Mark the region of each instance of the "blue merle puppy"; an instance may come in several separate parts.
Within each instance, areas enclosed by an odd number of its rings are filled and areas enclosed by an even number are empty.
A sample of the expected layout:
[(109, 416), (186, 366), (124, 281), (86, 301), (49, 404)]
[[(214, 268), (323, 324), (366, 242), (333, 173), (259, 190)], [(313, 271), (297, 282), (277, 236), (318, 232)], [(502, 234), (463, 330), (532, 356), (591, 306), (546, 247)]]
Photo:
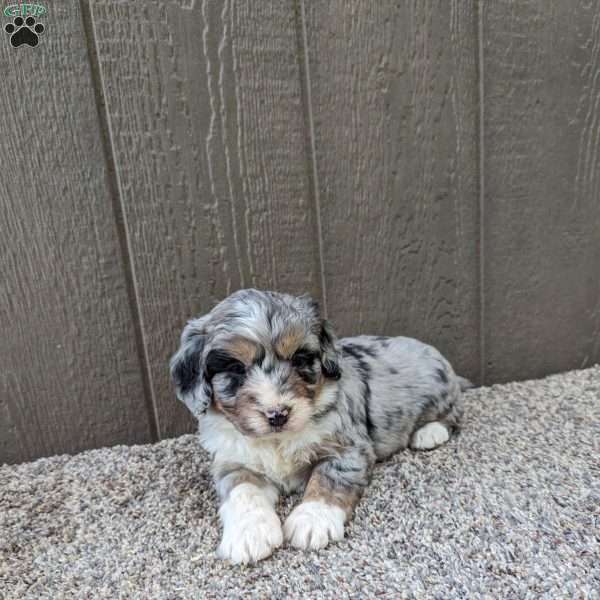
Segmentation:
[[(368, 482), (373, 463), (407, 447), (429, 450), (447, 441), (459, 424), (461, 392), (469, 383), (456, 375), (447, 360), (434, 348), (410, 338), (361, 336), (337, 340), (330, 324), (320, 316), (318, 304), (309, 298), (250, 289), (233, 293), (206, 315), (190, 321), (183, 331), (180, 348), (171, 360), (171, 373), (178, 396), (198, 419), (201, 444), (213, 457), (213, 474), (220, 501), (219, 513), (224, 530), (217, 554), (235, 563), (249, 563), (268, 557), (284, 540), (300, 549), (318, 549), (344, 537), (344, 527)], [(282, 526), (275, 508), (280, 493), (286, 494), (303, 489), (303, 501), (294, 509)]]

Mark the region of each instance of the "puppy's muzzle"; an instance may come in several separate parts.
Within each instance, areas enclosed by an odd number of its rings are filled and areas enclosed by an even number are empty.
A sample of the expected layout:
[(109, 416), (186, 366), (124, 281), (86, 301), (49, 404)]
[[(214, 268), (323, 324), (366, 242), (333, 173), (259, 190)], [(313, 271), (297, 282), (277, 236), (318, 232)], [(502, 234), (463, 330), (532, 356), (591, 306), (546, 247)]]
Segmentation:
[(285, 408), (286, 409), (280, 409), (268, 411), (266, 414), (266, 416), (270, 426), (275, 429), (280, 429), (285, 425), (288, 420), (289, 413), (289, 409)]

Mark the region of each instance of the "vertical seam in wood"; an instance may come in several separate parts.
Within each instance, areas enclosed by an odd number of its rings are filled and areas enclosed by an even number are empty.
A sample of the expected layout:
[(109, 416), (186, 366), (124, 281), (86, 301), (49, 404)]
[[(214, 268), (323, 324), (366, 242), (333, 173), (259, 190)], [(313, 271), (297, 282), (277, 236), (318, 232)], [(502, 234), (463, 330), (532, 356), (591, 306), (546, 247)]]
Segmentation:
[(317, 234), (320, 276), (322, 310), (323, 316), (327, 319), (327, 297), (321, 216), (320, 190), (319, 186), (313, 110), (307, 30), (306, 23), (306, 14), (304, 0), (297, 0), (297, 26), (299, 30), (299, 57), (301, 76), (302, 97), (305, 113), (305, 119), (308, 129), (308, 147), (307, 151), (309, 164), (308, 169), (310, 176), (310, 186), (314, 202)]
[(113, 134), (107, 110), (105, 88), (99, 60), (96, 34), (90, 6), (88, 4), (89, 0), (80, 0), (84, 33), (90, 63), (92, 83), (99, 122), (103, 150), (107, 172), (107, 178), (119, 243), (120, 251), (135, 334), (138, 357), (141, 366), (143, 390), (151, 438), (153, 442), (160, 439), (160, 426), (155, 394), (152, 381), (146, 338), (140, 306), (140, 298), (132, 255), (131, 243), (123, 201), (122, 188), (114, 154)]
[(484, 0), (478, 0), (477, 5), (478, 73), (478, 93), (479, 133), (478, 137), (479, 151), (478, 159), (479, 181), (479, 301), (479, 322), (480, 382), (482, 386), (486, 381), (486, 356), (485, 315), (485, 185), (484, 106), (484, 75), (483, 4)]

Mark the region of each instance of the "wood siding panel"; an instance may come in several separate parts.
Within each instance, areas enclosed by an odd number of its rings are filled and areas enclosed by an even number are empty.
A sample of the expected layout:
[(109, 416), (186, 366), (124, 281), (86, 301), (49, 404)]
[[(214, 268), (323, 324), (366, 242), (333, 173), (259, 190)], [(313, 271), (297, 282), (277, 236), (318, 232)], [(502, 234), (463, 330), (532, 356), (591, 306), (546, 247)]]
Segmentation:
[(413, 336), (437, 345), (451, 360), (460, 374), (479, 379), (478, 144), (478, 117), (476, 16), (471, 2), (376, 2), (329, 0), (306, 3), (306, 28), (315, 130), (319, 198), (321, 210), (326, 289), (329, 313), (341, 334), (364, 333)]
[(151, 427), (145, 401), (124, 271), (111, 200), (81, 16), (76, 5), (52, 8), (45, 22), (47, 30), (38, 46), (13, 48), (5, 38), (0, 45), (0, 165), (0, 331), (0, 463), (26, 461), (40, 456), (120, 443), (137, 443), (151, 441)]
[(167, 366), (186, 318), (203, 313), (232, 291), (245, 286), (312, 294), (324, 304), (340, 335), (364, 333), (413, 336), (438, 346), (460, 374), (490, 383), (541, 376), (600, 362), (600, 6), (583, 0), (368, 2), (364, 0), (86, 0), (49, 7), (44, 36), (36, 49), (0, 43), (0, 359), (0, 463), (118, 443), (140, 443), (193, 430), (194, 423), (171, 389)]
[(486, 380), (496, 382), (542, 376), (554, 372), (588, 366), (600, 360), (600, 102), (600, 4), (592, 2), (553, 0), (540, 0), (518, 3), (500, 0), (484, 3), (483, 24), (484, 53), (485, 177), (485, 296)]
[(309, 191), (308, 164), (294, 5), (288, 1), (194, 2), (93, 0), (90, 5), (120, 187), (125, 213), (155, 399), (163, 438), (190, 430), (194, 425), (184, 406), (177, 402), (168, 379), (167, 366), (186, 318), (208, 311), (216, 302), (242, 286), (321, 295), (314, 203)]

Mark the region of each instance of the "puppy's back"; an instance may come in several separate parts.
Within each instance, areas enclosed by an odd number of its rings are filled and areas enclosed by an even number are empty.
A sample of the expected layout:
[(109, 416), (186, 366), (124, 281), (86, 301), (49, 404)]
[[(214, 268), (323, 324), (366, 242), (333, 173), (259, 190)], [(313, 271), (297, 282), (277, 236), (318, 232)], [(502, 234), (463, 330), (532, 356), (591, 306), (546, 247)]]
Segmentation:
[(381, 459), (408, 446), (415, 431), (428, 423), (440, 422), (451, 431), (458, 427), (461, 414), (460, 399), (462, 389), (468, 382), (455, 374), (450, 364), (437, 349), (412, 338), (373, 336), (358, 336), (339, 340), (344, 361), (358, 371), (364, 383), (363, 399), (369, 434), (373, 442), (377, 456)]

